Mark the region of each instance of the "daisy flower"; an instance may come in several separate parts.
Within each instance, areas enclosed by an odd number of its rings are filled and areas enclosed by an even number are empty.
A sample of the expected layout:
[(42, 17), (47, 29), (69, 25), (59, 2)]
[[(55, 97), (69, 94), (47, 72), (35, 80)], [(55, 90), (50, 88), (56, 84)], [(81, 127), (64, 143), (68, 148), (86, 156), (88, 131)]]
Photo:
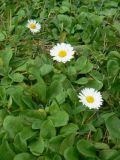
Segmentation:
[(53, 58), (53, 60), (57, 60), (55, 61), (66, 63), (66, 62), (71, 60), (73, 58), (74, 52), (73, 47), (69, 44), (63, 43), (59, 43), (53, 47), (50, 51), (50, 54)]
[(40, 31), (41, 27), (40, 23), (39, 23), (35, 20), (28, 20), (27, 26), (30, 30), (32, 33), (36, 33)]
[(82, 90), (80, 94), (79, 92), (79, 96), (78, 96), (80, 100), (80, 102), (84, 103), (82, 104), (90, 108), (91, 109), (95, 108), (96, 109), (97, 109), (102, 105), (103, 101), (101, 93), (93, 88), (86, 88)]

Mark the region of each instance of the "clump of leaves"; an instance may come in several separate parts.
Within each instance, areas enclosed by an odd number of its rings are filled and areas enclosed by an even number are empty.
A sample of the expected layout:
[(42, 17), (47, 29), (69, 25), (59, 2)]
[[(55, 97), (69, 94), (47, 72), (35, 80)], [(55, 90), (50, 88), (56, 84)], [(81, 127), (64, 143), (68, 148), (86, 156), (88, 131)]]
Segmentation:
[[(120, 17), (119, 10), (119, 0), (107, 0), (103, 1), (93, 0), (67, 0), (59, 1), (51, 0), (39, 1), (41, 0), (20, 1), (19, 3), (15, 0), (12, 2), (1, 0), (0, 5), (0, 76), (0, 154), (0, 160), (77, 160), (116, 160), (120, 159), (120, 124), (120, 64), (120, 51), (119, 34), (120, 36), (119, 21)], [(82, 105), (78, 99), (78, 92), (85, 87), (91, 87), (101, 91), (104, 101), (104, 103), (100, 110), (90, 110)], [(63, 42), (70, 43), (76, 51), (74, 59), (65, 64), (54, 62), (49, 55), (49, 51), (57, 42)], [(40, 22), (42, 27), (40, 32), (36, 34), (31, 34), (26, 25), (28, 19), (35, 19)]]

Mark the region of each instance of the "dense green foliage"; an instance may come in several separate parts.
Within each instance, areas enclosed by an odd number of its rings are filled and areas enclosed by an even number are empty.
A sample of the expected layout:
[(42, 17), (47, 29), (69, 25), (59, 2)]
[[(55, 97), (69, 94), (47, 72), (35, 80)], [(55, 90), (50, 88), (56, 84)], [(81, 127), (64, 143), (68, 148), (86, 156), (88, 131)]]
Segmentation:
[[(0, 0), (0, 89), (0, 160), (120, 160), (120, 6), (120, 0), (58, 0), (27, 0), (20, 1), (14, 0)], [(104, 101), (103, 106), (98, 110), (90, 110), (82, 105), (79, 101), (78, 94), (83, 87), (92, 87), (101, 91)], [(63, 42), (70, 43), (76, 51), (75, 57), (71, 61), (64, 64), (53, 61), (49, 54), (49, 50), (58, 42)], [(42, 27), (40, 32), (36, 34), (32, 34), (26, 26), (28, 19), (35, 19), (39, 21)]]

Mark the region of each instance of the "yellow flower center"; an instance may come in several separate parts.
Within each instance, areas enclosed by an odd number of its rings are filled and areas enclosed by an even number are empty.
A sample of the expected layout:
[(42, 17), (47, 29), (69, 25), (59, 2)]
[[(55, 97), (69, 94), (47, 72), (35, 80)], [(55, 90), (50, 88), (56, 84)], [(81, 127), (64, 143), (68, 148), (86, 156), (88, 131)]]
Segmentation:
[(86, 99), (88, 103), (93, 103), (94, 101), (94, 97), (92, 96), (87, 96)]
[(63, 50), (59, 51), (59, 54), (58, 55), (63, 58), (64, 57), (67, 55), (67, 52)]
[(30, 26), (31, 29), (35, 29), (36, 28), (36, 24), (35, 23), (31, 23)]

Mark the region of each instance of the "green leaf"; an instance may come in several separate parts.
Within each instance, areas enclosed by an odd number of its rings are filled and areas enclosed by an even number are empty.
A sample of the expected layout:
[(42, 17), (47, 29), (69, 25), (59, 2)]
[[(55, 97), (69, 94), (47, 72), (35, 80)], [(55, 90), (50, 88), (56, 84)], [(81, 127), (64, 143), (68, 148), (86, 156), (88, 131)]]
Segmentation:
[(97, 149), (109, 149), (109, 148), (108, 144), (103, 143), (99, 142), (95, 142), (97, 143), (94, 143), (94, 147)]
[(59, 111), (60, 111), (60, 110), (59, 106), (55, 103), (56, 104), (53, 103), (50, 107), (49, 105), (49, 110), (50, 114), (53, 114)]
[(44, 76), (51, 72), (53, 70), (53, 66), (48, 64), (46, 64), (42, 65), (42, 67), (40, 68), (40, 72), (41, 76)]
[(29, 144), (31, 145), (27, 146), (29, 147), (31, 152), (32, 152), (33, 155), (37, 156), (41, 155), (42, 152), (43, 154), (44, 148), (44, 142), (42, 137), (40, 135), (39, 139), (38, 139), (35, 141)]
[(13, 82), (22, 82), (24, 78), (25, 77), (21, 74), (19, 73), (15, 73), (8, 76), (12, 79)]
[(87, 157), (96, 158), (96, 151), (94, 145), (89, 141), (82, 139), (83, 140), (79, 140), (79, 142), (77, 144), (77, 148), (80, 153)]
[(88, 16), (93, 26), (96, 27), (98, 26), (103, 22), (104, 16), (99, 16), (92, 13), (89, 13)]
[(91, 88), (96, 88), (94, 89), (99, 90), (103, 87), (103, 83), (102, 82), (98, 80), (92, 79), (93, 80), (89, 80), (87, 84), (84, 86)]
[(60, 104), (64, 103), (67, 96), (66, 92), (62, 91), (54, 98), (56, 98), (56, 102), (60, 105)]
[(32, 127), (26, 127), (28, 126), (24, 127), (22, 131), (20, 133), (21, 138), (25, 140), (26, 141), (30, 139), (36, 135), (36, 131), (35, 133), (31, 128)]
[(0, 68), (3, 68), (3, 60), (0, 56)]
[(63, 136), (59, 135), (58, 136), (51, 138), (49, 142), (49, 148), (54, 152), (60, 153), (59, 152), (60, 146), (62, 142), (63, 138)]
[(83, 74), (89, 73), (93, 68), (93, 64), (89, 62), (87, 62), (83, 69), (81, 69), (80, 73)]
[(107, 63), (107, 71), (110, 77), (114, 77), (118, 72), (120, 68), (119, 63), (115, 60), (109, 60)]
[(114, 27), (116, 31), (120, 33), (120, 27), (119, 29), (120, 23), (119, 21), (115, 21), (113, 24), (113, 28)]
[(13, 160), (13, 159), (15, 155), (15, 154), (11, 148), (8, 142), (7, 141), (3, 141), (1, 145), (0, 146), (0, 159), (3, 160)]
[(20, 133), (19, 133), (15, 136), (14, 141), (14, 143), (13, 143), (16, 149), (21, 152), (27, 151), (27, 141), (26, 143), (25, 139), (22, 138)]
[(109, 8), (110, 7), (114, 7), (112, 8), (116, 7), (115, 8), (118, 6), (118, 2), (120, 1), (115, 1), (111, 0), (113, 1), (106, 1), (105, 6), (105, 7)]
[(85, 83), (88, 83), (88, 78), (84, 77), (81, 78), (74, 82), (81, 85), (87, 84)]
[(70, 134), (72, 135), (67, 136), (62, 142), (59, 149), (59, 152), (63, 155), (65, 150), (70, 146), (73, 146), (75, 137), (75, 134)]
[(0, 32), (0, 41), (4, 41), (5, 39), (5, 34), (7, 33), (3, 32)]
[(6, 110), (5, 109), (1, 109), (0, 112), (0, 125), (2, 125), (5, 117), (7, 114)]
[(72, 66), (68, 66), (70, 67), (67, 67), (67, 73), (70, 78), (74, 78), (72, 77), (76, 76), (77, 72), (76, 73), (76, 68)]
[(31, 91), (32, 89), (33, 94), (35, 94), (36, 98), (37, 96), (39, 100), (40, 99), (44, 104), (46, 101), (46, 85), (44, 81), (40, 76), (36, 84), (32, 86)]
[(92, 70), (92, 72), (90, 72), (90, 76), (94, 77), (92, 78), (95, 79), (97, 81), (103, 81), (103, 74), (96, 70)]
[(40, 135), (44, 138), (48, 139), (56, 135), (56, 131), (54, 126), (52, 122), (53, 121), (47, 120), (43, 122), (40, 129), (42, 129), (40, 131)]
[(115, 115), (115, 112), (107, 112), (109, 113), (105, 113), (101, 114), (101, 118), (105, 120), (106, 121), (110, 118)]
[(61, 134), (64, 136), (66, 136), (73, 133), (76, 133), (78, 129), (79, 129), (77, 125), (73, 123), (69, 123), (69, 124), (61, 128), (60, 133)]
[(75, 63), (75, 68), (78, 70), (76, 71), (81, 71), (85, 66), (87, 62), (87, 57), (83, 56), (82, 56), (80, 57), (79, 57)]
[(26, 152), (24, 153), (20, 153), (15, 156), (13, 160), (34, 160), (33, 156), (30, 154)]
[(115, 57), (120, 59), (120, 55), (118, 51), (113, 51), (115, 50), (109, 52), (109, 58), (111, 58)]
[(58, 80), (54, 80), (48, 88), (47, 93), (47, 98), (50, 99), (50, 98), (54, 98), (60, 93), (63, 91), (63, 87), (61, 82), (60, 84)]
[(109, 117), (106, 121), (106, 124), (105, 122), (108, 131), (111, 137), (111, 138), (115, 139), (119, 139), (120, 140), (119, 136), (120, 134), (120, 119), (115, 116), (113, 116)]
[(112, 19), (112, 15), (113, 17), (116, 13), (116, 9), (112, 8), (107, 8), (103, 10), (99, 13), (106, 16), (107, 17), (111, 17)]
[[(59, 74), (54, 74), (53, 79), (52, 77), (53, 81), (57, 83), (58, 81), (61, 82), (61, 83), (65, 81), (66, 77), (66, 75), (65, 74), (57, 73)], [(62, 67), (64, 66), (60, 66), (60, 68)], [(59, 65), (61, 65), (60, 63)], [(63, 65), (63, 64), (62, 63), (62, 65)]]
[(42, 125), (43, 121), (44, 120), (35, 120), (32, 125), (32, 129), (40, 129)]
[(118, 152), (118, 153), (110, 158), (110, 160), (114, 160), (112, 159), (116, 160), (119, 160), (120, 158), (120, 152)]
[(57, 111), (59, 112), (55, 113), (48, 117), (53, 123), (55, 127), (59, 127), (63, 126), (67, 124), (69, 119), (69, 114), (68, 116), (67, 112), (63, 111)]
[(80, 156), (76, 148), (74, 147), (68, 147), (64, 152), (64, 154), (65, 160), (80, 160)]
[(101, 128), (98, 128), (95, 133), (94, 135), (94, 139), (96, 142), (101, 140), (103, 137), (103, 133)]
[[(119, 156), (117, 150), (111, 149), (108, 149), (100, 151), (100, 158), (103, 160), (113, 160), (115, 158), (112, 158), (116, 155)], [(119, 159), (118, 158), (118, 160), (119, 160)]]
[(9, 65), (9, 63), (13, 55), (13, 53), (11, 48), (7, 48), (2, 52), (0, 57), (2, 57), (3, 61), (4, 67), (8, 67)]
[(24, 89), (22, 85), (16, 85), (9, 87), (7, 90), (7, 94), (11, 96), (15, 103), (22, 109), (25, 105), (22, 100), (23, 92)]
[(35, 110), (31, 109), (26, 109), (26, 110), (21, 112), (21, 116), (25, 115), (26, 116), (32, 119), (36, 119), (45, 120), (46, 118), (46, 111), (43, 109), (33, 109)]
[(22, 130), (23, 129), (23, 125), (20, 118), (18, 117), (11, 116), (7, 116), (4, 120), (3, 125), (4, 129), (9, 133), (10, 137), (14, 138), (16, 134)]
[(53, 158), (53, 160), (62, 160), (62, 159), (59, 155), (55, 155)]
[(26, 108), (33, 109), (35, 106), (36, 108), (36, 105), (33, 100), (31, 95), (26, 95), (28, 94), (24, 95), (24, 93), (21, 97), (21, 99), (24, 104)]
[(72, 17), (71, 17), (67, 15), (60, 14), (56, 16), (58, 17), (54, 19), (53, 22), (59, 30), (61, 32), (65, 30), (66, 31), (69, 33), (71, 28), (72, 22)]
[(68, 90), (67, 88), (67, 93), (70, 99), (73, 103), (74, 105), (77, 101), (78, 103), (78, 97), (77, 93), (75, 89), (69, 88)]
[(69, 7), (67, 6), (61, 6), (60, 11), (60, 13), (64, 13), (63, 14), (68, 11), (69, 13)]

